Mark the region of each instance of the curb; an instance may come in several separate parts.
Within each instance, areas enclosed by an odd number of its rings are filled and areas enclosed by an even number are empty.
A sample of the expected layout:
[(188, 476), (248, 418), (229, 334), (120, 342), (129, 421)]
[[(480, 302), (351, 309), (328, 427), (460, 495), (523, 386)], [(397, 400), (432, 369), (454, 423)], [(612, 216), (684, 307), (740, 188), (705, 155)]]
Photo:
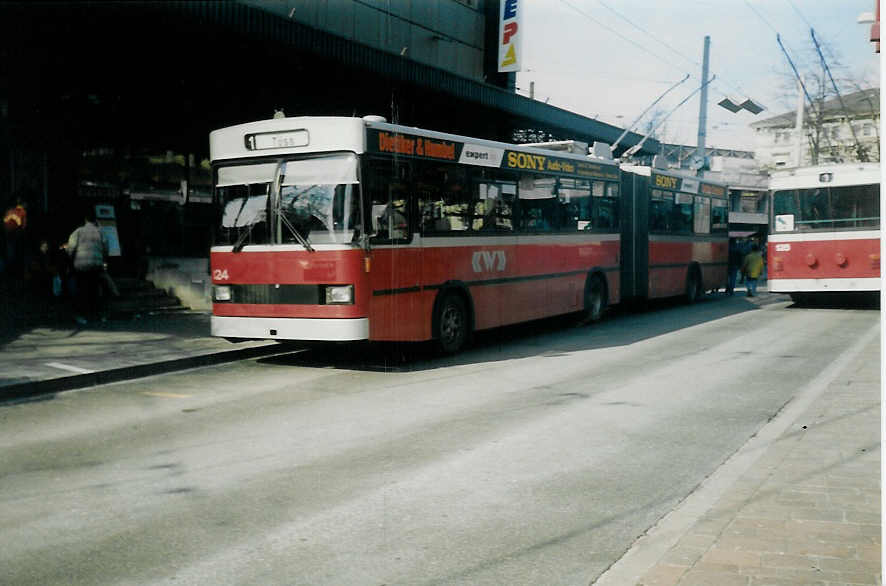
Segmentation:
[(230, 350), (147, 364), (135, 365), (106, 370), (42, 380), (22, 382), (0, 387), (0, 402), (31, 399), (48, 394), (123, 381), (159, 374), (282, 353), (292, 352), (292, 348), (287, 350), (276, 343), (266, 345)]

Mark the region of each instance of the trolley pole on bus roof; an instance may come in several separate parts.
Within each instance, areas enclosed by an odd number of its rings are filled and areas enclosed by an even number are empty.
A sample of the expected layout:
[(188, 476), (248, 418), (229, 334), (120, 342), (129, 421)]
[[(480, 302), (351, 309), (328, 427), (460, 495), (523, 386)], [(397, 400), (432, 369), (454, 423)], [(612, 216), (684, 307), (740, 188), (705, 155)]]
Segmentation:
[(696, 172), (698, 176), (703, 176), (703, 170), (705, 166), (706, 136), (707, 100), (707, 83), (709, 68), (710, 36), (705, 35), (704, 40), (703, 60), (702, 69), (702, 82), (700, 98), (700, 104), (696, 154), (693, 161), (693, 166), (696, 166)]

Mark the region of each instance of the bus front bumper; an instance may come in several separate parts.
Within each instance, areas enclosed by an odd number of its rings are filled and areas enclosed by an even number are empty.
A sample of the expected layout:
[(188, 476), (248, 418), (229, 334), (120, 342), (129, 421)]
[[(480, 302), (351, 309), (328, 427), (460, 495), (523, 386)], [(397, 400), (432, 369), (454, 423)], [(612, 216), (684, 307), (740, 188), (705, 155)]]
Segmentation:
[(369, 318), (334, 319), (328, 318), (265, 318), (212, 316), (211, 318), (211, 334), (218, 337), (231, 338), (285, 340), (326, 341), (349, 341), (366, 340), (369, 336)]
[(787, 279), (769, 278), (767, 285), (769, 291), (775, 293), (784, 293), (803, 292), (808, 293), (832, 291), (837, 292), (870, 291), (879, 291), (881, 287), (881, 281), (879, 277), (849, 277), (844, 278), (802, 279)]

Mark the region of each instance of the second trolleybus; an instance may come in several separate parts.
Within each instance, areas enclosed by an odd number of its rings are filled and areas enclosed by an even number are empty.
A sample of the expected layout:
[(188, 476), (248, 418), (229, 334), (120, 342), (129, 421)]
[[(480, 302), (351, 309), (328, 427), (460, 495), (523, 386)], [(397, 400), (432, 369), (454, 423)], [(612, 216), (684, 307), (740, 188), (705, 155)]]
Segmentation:
[(768, 242), (768, 287), (771, 292), (788, 293), (796, 301), (848, 293), (874, 295), (880, 291), (880, 166), (878, 162), (804, 167), (776, 172), (770, 177), (771, 220)]
[(473, 331), (579, 311), (591, 322), (600, 318), (608, 304), (628, 299), (684, 295), (690, 300), (725, 283), (727, 246), (725, 186), (702, 182), (667, 171), (645, 168), (621, 169), (613, 159), (491, 141), (391, 124), (378, 117), (294, 117), (253, 122), (211, 132), (210, 143), (218, 218), (211, 262), (213, 289), (212, 335), (233, 339), (348, 341), (434, 341), (444, 353), (462, 349)]

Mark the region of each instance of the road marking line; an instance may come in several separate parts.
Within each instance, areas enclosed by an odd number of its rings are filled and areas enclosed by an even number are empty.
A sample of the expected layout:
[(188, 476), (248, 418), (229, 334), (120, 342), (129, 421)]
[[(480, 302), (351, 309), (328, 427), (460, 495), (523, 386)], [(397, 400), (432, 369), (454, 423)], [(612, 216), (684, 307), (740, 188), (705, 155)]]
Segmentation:
[(878, 321), (804, 387), (800, 388), (776, 416), (764, 426), (709, 476), (691, 493), (671, 511), (667, 513), (643, 535), (634, 542), (624, 555), (620, 558), (593, 582), (591, 586), (620, 586), (626, 584), (635, 584), (661, 560), (664, 556), (727, 491), (762, 457), (763, 453), (783, 435), (843, 371), (879, 333), (881, 325)]
[(174, 393), (156, 392), (145, 392), (141, 393), (144, 395), (170, 398), (190, 398), (192, 395), (178, 394)]
[(94, 370), (86, 369), (74, 366), (56, 362), (52, 362), (50, 363), (45, 363), (46, 365), (51, 367), (68, 371), (80, 374), (84, 374), (96, 372)]

